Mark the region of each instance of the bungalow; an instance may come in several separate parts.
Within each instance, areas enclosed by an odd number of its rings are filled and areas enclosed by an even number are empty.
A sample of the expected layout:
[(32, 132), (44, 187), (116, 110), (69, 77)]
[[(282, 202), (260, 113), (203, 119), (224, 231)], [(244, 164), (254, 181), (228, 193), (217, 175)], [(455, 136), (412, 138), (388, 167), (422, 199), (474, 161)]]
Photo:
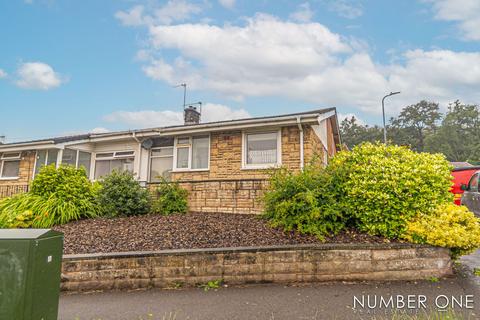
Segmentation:
[(185, 125), (97, 134), (93, 133), (73, 136), (23, 142), (0, 144), (0, 198), (27, 191), (29, 184), (41, 167), (50, 164), (65, 164), (85, 168), (90, 179), (96, 180), (116, 169), (131, 171), (142, 185), (154, 189), (161, 177), (177, 182), (189, 191), (189, 206), (192, 211), (238, 213), (260, 213), (262, 209), (260, 198), (268, 183), (268, 169), (284, 166), (290, 170), (301, 170), (315, 155), (325, 163), (337, 152), (340, 140), (336, 109), (331, 108), (278, 116), (262, 117), (206, 123), (200, 123), (200, 112), (193, 106), (184, 109)]

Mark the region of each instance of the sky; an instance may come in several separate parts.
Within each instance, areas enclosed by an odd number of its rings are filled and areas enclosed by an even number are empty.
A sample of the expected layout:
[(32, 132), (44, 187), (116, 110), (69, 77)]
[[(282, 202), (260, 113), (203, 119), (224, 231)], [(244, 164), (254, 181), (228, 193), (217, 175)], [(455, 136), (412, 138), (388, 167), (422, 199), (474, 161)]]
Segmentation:
[(480, 0), (368, 0), (252, 1), (228, 0), (171, 0), (167, 1), (105, 0), (0, 0), (0, 136), (5, 134), (7, 142), (90, 132), (103, 132), (178, 124), (182, 123), (183, 90), (178, 84), (187, 83), (187, 103), (202, 102), (202, 122), (299, 112), (335, 106), (341, 117), (354, 115), (366, 124), (381, 124), (381, 97), (394, 90), (402, 93), (386, 100), (387, 117), (395, 116), (401, 108), (424, 99), (439, 103), (444, 112), (449, 104), (458, 99), (466, 103), (480, 104)]

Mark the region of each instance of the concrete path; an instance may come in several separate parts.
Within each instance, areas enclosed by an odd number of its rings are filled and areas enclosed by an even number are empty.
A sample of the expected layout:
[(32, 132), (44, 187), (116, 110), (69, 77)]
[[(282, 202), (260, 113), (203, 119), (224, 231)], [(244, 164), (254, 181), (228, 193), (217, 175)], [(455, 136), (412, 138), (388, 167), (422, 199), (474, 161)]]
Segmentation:
[(156, 290), (125, 292), (97, 293), (74, 295), (62, 294), (60, 301), (60, 309), (59, 320), (89, 320), (93, 319), (136, 320), (232, 319), (355, 319), (388, 319), (392, 317), (378, 311), (374, 314), (366, 309), (352, 310), (354, 296), (360, 298), (364, 295), (388, 297), (392, 295), (416, 295), (426, 295), (428, 307), (435, 308), (435, 299), (440, 295), (459, 297), (467, 295), (474, 295), (475, 308), (467, 319), (480, 319), (480, 283), (470, 270), (480, 265), (480, 249), (472, 256), (462, 259), (463, 265), (459, 267), (459, 272), (455, 277), (434, 282), (429, 281), (368, 283), (344, 283), (314, 284), (297, 286), (259, 285), (240, 287), (229, 287), (206, 291), (199, 289)]

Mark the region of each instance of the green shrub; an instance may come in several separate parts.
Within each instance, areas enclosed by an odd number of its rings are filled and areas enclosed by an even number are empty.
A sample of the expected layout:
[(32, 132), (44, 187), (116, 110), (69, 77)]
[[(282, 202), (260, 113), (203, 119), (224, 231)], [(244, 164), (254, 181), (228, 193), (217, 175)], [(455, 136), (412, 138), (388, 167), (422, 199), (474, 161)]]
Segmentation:
[(331, 176), (318, 165), (313, 164), (308, 166), (301, 172), (296, 173), (283, 169), (274, 172), (271, 177), (269, 190), (264, 195), (265, 210), (264, 217), (270, 220), (271, 225), (275, 227), (281, 227), (287, 231), (297, 230), (301, 233), (313, 234), (322, 239), (327, 235), (336, 233), (345, 227), (347, 220), (337, 206), (339, 194), (331, 180)]
[(95, 203), (87, 199), (76, 199), (73, 201), (57, 197), (55, 193), (50, 195), (48, 198), (30, 193), (24, 193), (0, 201), (0, 228), (27, 228), (31, 227), (38, 228), (47, 228), (83, 218), (89, 218), (97, 216), (98, 208)]
[(476, 248), (480, 247), (480, 219), (476, 218), (465, 206), (458, 206), (452, 203), (442, 205), (432, 212), (428, 214), (421, 214), (407, 224), (407, 229), (403, 237), (411, 242), (428, 244), (436, 246), (451, 248), (453, 254), (456, 256), (473, 252)]
[(390, 145), (365, 143), (355, 147), (350, 151), (343, 151), (337, 154), (330, 162), (327, 169), (340, 193), (344, 195), (338, 199), (339, 210), (344, 211), (346, 215), (353, 218), (357, 227), (361, 230), (372, 234), (385, 236), (389, 238), (396, 238), (403, 234), (406, 229), (407, 221), (420, 214), (428, 214), (442, 204), (454, 201), (449, 190), (452, 182), (450, 173), (451, 167), (442, 154), (417, 153), (405, 147)]
[(52, 164), (47, 166), (43, 166), (31, 184), (30, 193), (47, 198), (53, 195), (57, 198), (67, 201), (79, 202), (84, 200), (95, 201), (96, 193), (97, 189), (91, 181), (89, 180), (83, 167), (78, 169), (72, 166), (64, 165), (57, 168)]
[(97, 188), (88, 179), (84, 169), (76, 169), (70, 166), (62, 166), (57, 169), (55, 165), (43, 166), (32, 183), (30, 192), (4, 199), (0, 201), (0, 227), (5, 228), (27, 227), (46, 228), (59, 224), (63, 224), (73, 220), (84, 218), (94, 217), (98, 215), (99, 209), (96, 203), (96, 192)]
[(112, 217), (119, 215), (126, 216), (144, 214), (149, 212), (150, 208), (150, 198), (148, 190), (141, 187), (139, 183), (134, 177), (132, 173), (125, 171), (120, 171), (114, 170), (111, 174), (107, 175), (100, 183), (100, 187), (98, 193), (98, 201), (103, 215)]
[(188, 202), (187, 198), (188, 194), (187, 190), (184, 189), (179, 186), (178, 183), (168, 182), (164, 179), (157, 188), (158, 199), (154, 201), (152, 208), (152, 212), (161, 214), (166, 215), (178, 213), (186, 213), (188, 210)]

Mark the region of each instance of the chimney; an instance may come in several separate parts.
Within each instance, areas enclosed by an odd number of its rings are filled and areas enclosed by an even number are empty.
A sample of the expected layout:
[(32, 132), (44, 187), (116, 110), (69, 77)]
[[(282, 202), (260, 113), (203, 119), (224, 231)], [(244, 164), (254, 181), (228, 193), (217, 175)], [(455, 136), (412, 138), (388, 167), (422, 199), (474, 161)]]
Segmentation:
[(184, 108), (184, 124), (186, 125), (190, 125), (199, 124), (200, 122), (200, 112), (196, 109), (198, 108), (193, 106), (189, 106)]

